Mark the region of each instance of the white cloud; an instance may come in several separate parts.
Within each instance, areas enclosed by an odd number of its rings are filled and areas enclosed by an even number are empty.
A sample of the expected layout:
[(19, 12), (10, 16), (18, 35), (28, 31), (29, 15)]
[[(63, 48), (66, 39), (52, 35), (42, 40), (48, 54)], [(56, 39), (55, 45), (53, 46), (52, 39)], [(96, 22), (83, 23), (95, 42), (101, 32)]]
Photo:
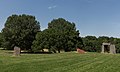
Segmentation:
[(92, 3), (94, 1), (92, 0), (85, 0), (89, 3)]
[(52, 6), (49, 6), (48, 9), (53, 9), (57, 7), (56, 5)]
[(46, 27), (41, 27), (41, 31), (45, 30), (46, 29), (48, 28)]

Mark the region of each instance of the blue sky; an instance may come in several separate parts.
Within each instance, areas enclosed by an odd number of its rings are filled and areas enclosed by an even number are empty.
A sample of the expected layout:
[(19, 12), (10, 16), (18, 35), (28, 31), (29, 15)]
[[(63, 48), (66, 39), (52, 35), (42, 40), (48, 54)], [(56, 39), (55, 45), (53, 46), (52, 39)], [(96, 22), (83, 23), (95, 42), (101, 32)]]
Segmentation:
[(80, 32), (80, 36), (84, 36), (91, 35), (99, 37), (97, 36), (107, 36), (120, 37), (120, 4), (120, 0), (0, 0), (0, 29), (1, 31), (4, 26), (4, 24), (8, 16), (12, 15), (13, 14), (29, 14), (35, 16), (40, 23), (41, 27), (42, 30), (46, 28), (47, 28), (47, 23), (56, 18), (64, 18), (69, 21), (75, 23), (77, 28)]

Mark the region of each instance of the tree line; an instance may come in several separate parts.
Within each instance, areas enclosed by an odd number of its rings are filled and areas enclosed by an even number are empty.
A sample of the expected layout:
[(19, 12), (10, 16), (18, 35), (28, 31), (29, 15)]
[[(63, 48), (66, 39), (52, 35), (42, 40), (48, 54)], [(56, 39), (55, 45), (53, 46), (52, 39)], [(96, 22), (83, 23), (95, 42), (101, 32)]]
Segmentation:
[(54, 19), (50, 22), (48, 24), (48, 28), (42, 31), (40, 29), (40, 22), (36, 20), (35, 16), (23, 14), (21, 15), (17, 15), (15, 14), (8, 17), (6, 22), (5, 23), (4, 27), (1, 32), (0, 35), (0, 46), (5, 49), (11, 50), (12, 49), (16, 46), (20, 47), (22, 50), (26, 50), (32, 52), (43, 52), (45, 48), (49, 50), (49, 52), (53, 52), (56, 53), (56, 52), (60, 53), (61, 50), (66, 52), (70, 51), (74, 51), (77, 49), (75, 48), (80, 48), (86, 51), (93, 52), (100, 52), (101, 50), (101, 44), (104, 42), (109, 42), (115, 44), (117, 49), (117, 52), (120, 52), (120, 48), (119, 50), (120, 44), (120, 39), (119, 38), (107, 37), (103, 36), (96, 38), (95, 36), (91, 36), (81, 37), (80, 36), (79, 30), (76, 29), (75, 23), (71, 22), (68, 21), (62, 18)]
[(5, 49), (12, 49), (16, 46), (20, 47), (23, 50), (27, 50), (32, 52), (36, 52), (43, 51), (43, 49), (47, 49), (51, 52), (57, 53), (56, 52), (57, 50), (59, 54), (61, 50), (64, 50), (65, 52), (74, 50), (82, 45), (82, 40), (80, 36), (79, 38), (79, 31), (77, 30), (76, 29), (75, 23), (70, 22), (62, 18), (54, 19), (50, 22), (48, 24), (48, 28), (42, 31), (40, 29), (40, 23), (36, 20), (35, 16), (23, 14), (21, 15), (15, 15), (17, 14), (8, 17), (4, 27), (0, 35), (1, 35), (1, 47), (3, 47)]
[(98, 38), (94, 36), (85, 36), (87, 37), (82, 37), (83, 45), (84, 45), (83, 49), (86, 51), (93, 52), (101, 52), (101, 49), (102, 43), (108, 43), (115, 44), (116, 48), (116, 52), (119, 53), (120, 53), (120, 38), (109, 37), (105, 36), (99, 36)]

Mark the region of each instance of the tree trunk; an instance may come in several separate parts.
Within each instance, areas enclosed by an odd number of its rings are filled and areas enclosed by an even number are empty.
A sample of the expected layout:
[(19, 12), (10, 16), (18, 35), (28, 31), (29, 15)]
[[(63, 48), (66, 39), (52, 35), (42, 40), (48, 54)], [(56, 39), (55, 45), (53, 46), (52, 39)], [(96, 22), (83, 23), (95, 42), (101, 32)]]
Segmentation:
[(58, 53), (60, 53), (60, 50), (58, 48)]

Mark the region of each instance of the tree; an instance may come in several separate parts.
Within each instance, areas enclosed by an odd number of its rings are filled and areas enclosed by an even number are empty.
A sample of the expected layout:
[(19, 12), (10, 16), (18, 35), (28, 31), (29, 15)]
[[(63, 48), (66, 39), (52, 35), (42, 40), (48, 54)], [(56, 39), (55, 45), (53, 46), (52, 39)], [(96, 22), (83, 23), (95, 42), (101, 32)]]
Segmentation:
[(98, 39), (101, 44), (105, 42), (105, 43), (109, 43), (110, 42), (110, 38), (106, 36), (102, 36), (98, 37)]
[(54, 53), (56, 49), (58, 52), (59, 54), (60, 52), (60, 50), (69, 51), (77, 49), (75, 48), (79, 46), (80, 47), (82, 43), (81, 40), (82, 40), (79, 36), (79, 31), (76, 31), (75, 23), (73, 23), (69, 22), (62, 18), (57, 18), (59, 19), (54, 19), (49, 23), (48, 24), (48, 29), (45, 30), (38, 34), (37, 33), (36, 39), (33, 43), (33, 47), (32, 45), (33, 49), (37, 50), (34, 48), (42, 49), (42, 47), (47, 48), (50, 50), (54, 50)]
[(114, 42), (116, 47), (116, 52), (119, 53), (120, 53), (120, 38), (114, 38)]
[(100, 51), (100, 50), (97, 38), (94, 36), (85, 36), (87, 37), (81, 39), (83, 39), (84, 48), (83, 49), (90, 52), (96, 52)]
[(40, 26), (38, 21), (36, 21), (36, 18), (34, 16), (22, 14), (23, 15), (13, 15), (8, 17), (6, 23), (5, 22), (5, 26), (2, 30), (2, 34), (4, 39), (4, 47), (6, 47), (8, 49), (13, 49), (14, 46), (17, 46), (21, 48), (22, 49), (27, 49), (25, 50), (31, 49), (31, 47), (32, 43), (35, 38), (36, 33), (39, 31), (40, 31)]
[(87, 36), (82, 38), (84, 45), (83, 49), (90, 52), (101, 52), (101, 49), (102, 43), (108, 43), (115, 44), (116, 48), (116, 52), (119, 53), (120, 53), (120, 39), (119, 38), (109, 37), (105, 36), (101, 36), (97, 38), (94, 36)]
[(32, 50), (35, 52), (37, 52), (41, 50), (42, 52), (44, 48), (49, 49), (49, 52), (51, 52), (51, 48), (52, 50), (54, 43), (55, 45), (55, 40), (54, 35), (55, 35), (53, 31), (54, 30), (48, 29), (50, 30), (46, 29), (42, 31), (37, 33), (36, 38), (37, 39), (33, 41)]
[(56, 37), (56, 41), (57, 40), (55, 45), (57, 46), (55, 46), (58, 50), (59, 53), (62, 48), (63, 50), (68, 51), (75, 50), (78, 44), (78, 41), (79, 42), (79, 44), (82, 42), (80, 42), (77, 40), (80, 39), (79, 35), (79, 31), (76, 31), (75, 23), (70, 23), (72, 22), (66, 21), (66, 20), (62, 18), (57, 18), (59, 19), (53, 19), (48, 25), (48, 29), (52, 29), (55, 30)]
[(1, 33), (0, 34), (0, 49), (2, 47), (3, 41), (3, 37)]

